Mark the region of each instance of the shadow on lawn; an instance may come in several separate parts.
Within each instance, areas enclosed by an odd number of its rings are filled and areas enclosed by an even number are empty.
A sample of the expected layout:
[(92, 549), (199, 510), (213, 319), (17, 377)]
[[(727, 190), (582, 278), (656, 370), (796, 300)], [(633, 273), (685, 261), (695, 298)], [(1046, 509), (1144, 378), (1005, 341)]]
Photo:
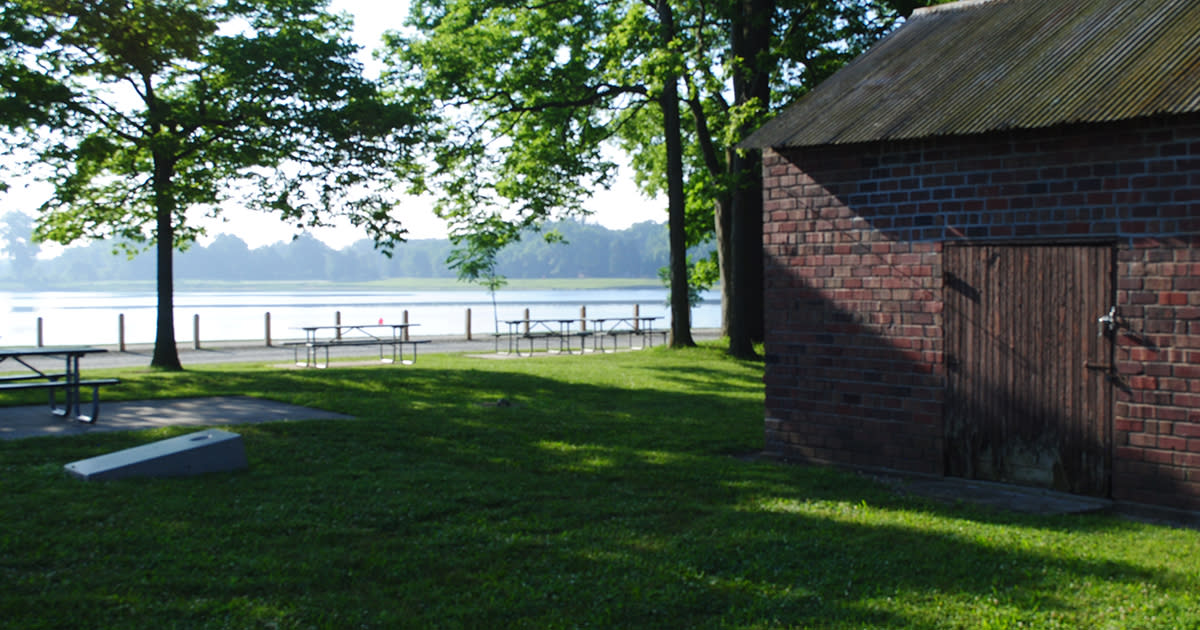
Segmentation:
[[(551, 549), (562, 562), (515, 569), (542, 572), (543, 589), (564, 583), (558, 571), (575, 572), (582, 581), (609, 585), (602, 594), (566, 586), (557, 601), (590, 604), (622, 602), (637, 619), (664, 609), (663, 626), (691, 617), (693, 622), (739, 610), (777, 611), (781, 619), (846, 620), (884, 626), (934, 624), (938, 615), (919, 618), (889, 610), (878, 600), (919, 591), (959, 595), (964, 607), (987, 600), (996, 608), (1077, 613), (1072, 602), (1056, 592), (1059, 586), (1109, 581), (1139, 593), (1146, 585), (1184, 596), (1197, 586), (1193, 577), (1107, 559), (1088, 560), (1060, 547), (1073, 533), (1116, 533), (1130, 525), (1102, 517), (1037, 517), (903, 498), (871, 481), (835, 471), (764, 463), (750, 465), (721, 455), (761, 444), (761, 402), (729, 397), (731, 391), (755, 392), (757, 384), (730, 380), (727, 372), (696, 367), (663, 367), (658, 377), (688, 384), (688, 393), (596, 386), (516, 373), (468, 370), (387, 372), (378, 382), (357, 384), (364, 391), (394, 391), (411, 407), (392, 416), (435, 441), (438, 456), (476, 471), (482, 479), (500, 479), (519, 496), (494, 495), (490, 504), (471, 506), (473, 517), (495, 525), (481, 532), (478, 544), (555, 531), (565, 542)], [(553, 501), (569, 515), (530, 528), (529, 512), (540, 513), (544, 501)], [(479, 403), (510, 396), (518, 407), (486, 408)], [(919, 514), (918, 522), (907, 522), (906, 512)]]
[[(181, 486), (214, 496), (172, 516), (175, 530), (187, 536), (170, 544), (203, 546), (214, 537), (233, 541), (210, 560), (236, 577), (244, 561), (263, 552), (240, 547), (239, 529), (248, 528), (247, 545), (286, 548), (312, 588), (295, 626), (328, 607), (321, 586), (353, 571), (364, 586), (355, 587), (355, 610), (382, 607), (410, 614), (413, 625), (574, 625), (660, 627), (779, 625), (918, 627), (983, 625), (992, 616), (1053, 613), (1119, 622), (1114, 611), (1084, 610), (1090, 596), (1074, 599), (1085, 584), (1107, 585), (1105, 605), (1125, 606), (1125, 597), (1161, 597), (1196, 612), (1196, 577), (1071, 549), (1076, 532), (1104, 535), (1116, 547), (1138, 526), (1103, 517), (1033, 517), (902, 498), (868, 479), (829, 469), (740, 461), (725, 454), (762, 446), (761, 398), (728, 394), (757, 392), (758, 385), (717, 369), (654, 367), (660, 378), (688, 384), (685, 392), (577, 383), (523, 372), (415, 367), (402, 369), (336, 369), (320, 372), (197, 372), (180, 379), (172, 391), (265, 396), (354, 415), (362, 421), (278, 423), (245, 427), (253, 467), (237, 477), (240, 496), (259, 499), (252, 524), (219, 512), (229, 485), (223, 480), (142, 482), (128, 496), (170, 496)], [(116, 519), (112, 531), (127, 525), (145, 554), (172, 553), (150, 530)], [(288, 533), (306, 531), (298, 513), (327, 529), (319, 544), (295, 545)], [(149, 397), (153, 379), (132, 379), (121, 397)], [(241, 595), (230, 580), (204, 585), (217, 600)], [(485, 406), (503, 396), (516, 403), (510, 407)]]

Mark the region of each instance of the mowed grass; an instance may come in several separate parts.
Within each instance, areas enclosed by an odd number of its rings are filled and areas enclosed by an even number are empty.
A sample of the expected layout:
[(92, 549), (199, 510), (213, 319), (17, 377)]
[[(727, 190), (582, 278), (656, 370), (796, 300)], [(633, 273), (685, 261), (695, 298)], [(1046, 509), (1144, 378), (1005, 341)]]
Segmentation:
[(751, 460), (741, 456), (762, 448), (762, 363), (732, 360), (714, 346), (685, 351), (653, 350), (612, 355), (497, 361), (428, 354), (409, 367), (360, 366), (304, 371), (261, 366), (198, 367), (177, 375), (128, 369), (106, 399), (249, 394), (346, 413), (356, 420), (289, 422), (238, 427), (251, 461), (247, 471), (187, 478), (84, 482), (67, 477), (62, 464), (184, 433), (194, 429), (0, 441), (0, 628), (1200, 628), (1200, 532), (1126, 521), (1112, 516), (1028, 516), (901, 496), (866, 477), (835, 470)]

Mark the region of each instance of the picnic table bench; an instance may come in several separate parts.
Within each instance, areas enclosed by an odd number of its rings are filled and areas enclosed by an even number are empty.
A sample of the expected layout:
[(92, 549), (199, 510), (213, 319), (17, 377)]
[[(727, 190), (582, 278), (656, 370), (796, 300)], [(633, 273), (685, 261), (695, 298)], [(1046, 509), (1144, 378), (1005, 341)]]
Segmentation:
[[(653, 347), (654, 335), (662, 335), (662, 343), (666, 343), (667, 330), (654, 330), (653, 322), (662, 318), (657, 316), (636, 316), (630, 317), (596, 318), (590, 320), (593, 328), (593, 351), (606, 352), (604, 340), (608, 338), (613, 338), (613, 351), (617, 350), (619, 337), (623, 335), (628, 336), (629, 349), (640, 349), (644, 347)], [(634, 346), (634, 339), (645, 340), (645, 345)]]
[[(578, 338), (580, 353), (586, 350), (583, 340), (592, 335), (591, 331), (573, 329), (577, 318), (563, 318), (559, 319), (529, 319), (505, 320), (508, 331), (497, 336), (497, 353), (500, 335), (508, 339), (508, 354), (515, 353), (521, 357), (521, 341), (527, 341), (529, 345), (529, 355), (534, 353), (534, 343), (538, 340), (544, 340), (547, 353), (555, 352), (571, 354), (573, 350), (572, 339)], [(558, 340), (558, 350), (551, 350), (551, 340)]]
[[(330, 349), (335, 347), (378, 346), (380, 363), (397, 363), (408, 365), (415, 363), (417, 356), (417, 346), (431, 342), (428, 340), (411, 340), (407, 338), (406, 331), (417, 324), (381, 324), (310, 326), (301, 327), (305, 332), (305, 341), (284, 342), (283, 346), (292, 346), (296, 365), (323, 369), (328, 367), (330, 360)], [(411, 359), (405, 359), (405, 346), (411, 349)], [(298, 357), (301, 348), (305, 348), (305, 358), (302, 362)], [(319, 363), (319, 355), (324, 352), (324, 363)], [(390, 330), (390, 333), (376, 334), (376, 332)], [(333, 336), (327, 336), (331, 330)]]
[[(0, 391), (29, 390), (43, 389), (47, 391), (50, 411), (54, 415), (73, 418), (79, 422), (93, 423), (99, 418), (100, 387), (120, 383), (117, 378), (82, 379), (80, 372), (80, 359), (87, 354), (102, 353), (108, 351), (102, 348), (84, 347), (37, 347), (33, 348), (0, 348), (0, 364), (11, 359), (29, 372), (0, 376)], [(38, 359), (64, 359), (64, 367), (62, 371), (41, 368)], [(91, 414), (84, 414), (81, 392), (85, 388), (91, 388)], [(62, 407), (57, 403), (56, 392), (63, 390), (64, 400)]]

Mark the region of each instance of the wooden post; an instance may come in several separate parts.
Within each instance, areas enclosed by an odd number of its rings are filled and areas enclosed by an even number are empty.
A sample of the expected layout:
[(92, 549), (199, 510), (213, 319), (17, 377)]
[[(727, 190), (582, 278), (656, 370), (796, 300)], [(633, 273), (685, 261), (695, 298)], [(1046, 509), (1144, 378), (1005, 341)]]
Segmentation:
[(335, 312), (335, 326), (337, 327), (335, 330), (335, 339), (341, 340), (341, 314), (340, 310)]
[(466, 340), (471, 341), (472, 339), (472, 313), (470, 308), (467, 308), (466, 311), (465, 321), (466, 335)]
[(524, 312), (524, 334), (528, 335), (530, 331), (530, 309), (525, 307)]
[[(409, 322), (409, 313), (407, 309), (402, 311), (402, 323), (406, 325), (410, 323)], [(402, 341), (409, 341), (409, 330), (406, 326), (402, 332)]]
[(200, 339), (200, 319), (198, 314), (194, 314), (193, 319), (193, 345), (194, 349), (198, 350), (201, 348)]
[(125, 315), (121, 312), (118, 316), (118, 346), (120, 352), (126, 352), (125, 326)]
[(43, 318), (38, 316), (37, 321), (37, 328), (36, 332), (37, 338), (37, 347), (44, 347), (43, 330)]
[(265, 344), (268, 348), (272, 346), (271, 331), (271, 315), (269, 311), (265, 313), (264, 329), (265, 333)]
[(580, 329), (583, 333), (587, 331), (587, 310), (586, 305), (580, 306)]
[(633, 318), (634, 316), (633, 325), (635, 331), (640, 330), (640, 319), (638, 319), (640, 316), (640, 305), (634, 303), (633, 310)]

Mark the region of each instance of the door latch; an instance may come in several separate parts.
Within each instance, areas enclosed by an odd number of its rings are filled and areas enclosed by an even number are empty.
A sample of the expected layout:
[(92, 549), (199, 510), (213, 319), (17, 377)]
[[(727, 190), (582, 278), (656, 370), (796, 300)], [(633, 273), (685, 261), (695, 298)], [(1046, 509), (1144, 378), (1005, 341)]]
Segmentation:
[(1106, 315), (1099, 317), (1097, 321), (1098, 329), (1098, 337), (1103, 337), (1105, 333), (1114, 334), (1121, 325), (1120, 317), (1114, 304)]

